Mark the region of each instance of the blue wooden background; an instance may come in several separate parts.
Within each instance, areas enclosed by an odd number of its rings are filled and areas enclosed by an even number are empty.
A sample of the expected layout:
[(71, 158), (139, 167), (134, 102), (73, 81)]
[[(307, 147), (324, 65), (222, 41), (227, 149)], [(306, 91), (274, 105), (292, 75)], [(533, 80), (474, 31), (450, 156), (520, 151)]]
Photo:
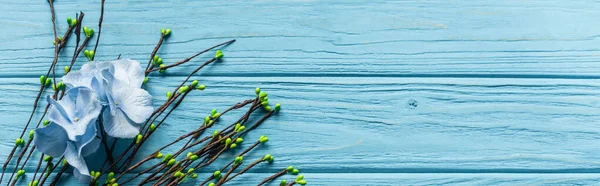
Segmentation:
[[(262, 134), (270, 136), (269, 144), (252, 153), (248, 159), (255, 159), (269, 152), (276, 156), (276, 164), (260, 167), (237, 179), (232, 185), (250, 185), (288, 165), (297, 165), (310, 185), (592, 185), (600, 183), (600, 27), (600, 3), (592, 1), (418, 1), (351, 0), (335, 1), (301, 0), (218, 1), (210, 0), (167, 0), (163, 1), (131, 0), (123, 1), (107, 0), (100, 47), (95, 58), (99, 60), (112, 60), (119, 54), (145, 63), (159, 37), (160, 28), (170, 28), (174, 31), (159, 52), (167, 64), (175, 62), (212, 45), (234, 38), (239, 40), (224, 49), (226, 57), (223, 63), (214, 64), (194, 77), (208, 86), (206, 91), (192, 94), (151, 141), (145, 154), (197, 126), (212, 108), (224, 109), (236, 102), (253, 96), (255, 86), (268, 91), (272, 102), (282, 102), (282, 112), (269, 120), (248, 138), (256, 138)], [(38, 88), (38, 77), (45, 73), (53, 58), (52, 29), (48, 5), (44, 0), (3, 1), (0, 7), (0, 136), (0, 159), (4, 160), (25, 123)], [(58, 0), (55, 4), (60, 34), (66, 30), (66, 18), (81, 10), (86, 13), (84, 24), (96, 29), (100, 7), (100, 0)], [(156, 96), (155, 105), (164, 102), (164, 92), (171, 90), (196, 66), (212, 55), (206, 54), (182, 67), (171, 70), (164, 76), (151, 76), (148, 90)], [(60, 56), (59, 69), (66, 65), (73, 52), (74, 39)], [(86, 61), (82, 54), (74, 70)], [(30, 173), (36, 166), (31, 161), (26, 168)], [(74, 178), (68, 178), (65, 184), (75, 185)], [(224, 123), (236, 119), (229, 115)], [(224, 158), (234, 157), (230, 152)]]

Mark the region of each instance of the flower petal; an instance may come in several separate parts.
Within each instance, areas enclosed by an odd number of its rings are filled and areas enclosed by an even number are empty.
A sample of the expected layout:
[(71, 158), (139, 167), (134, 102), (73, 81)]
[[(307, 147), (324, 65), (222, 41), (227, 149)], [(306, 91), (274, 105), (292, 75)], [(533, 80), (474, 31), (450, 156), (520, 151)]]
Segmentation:
[(66, 131), (61, 127), (53, 123), (51, 123), (45, 127), (36, 129), (34, 137), (34, 143), (39, 151), (52, 157), (57, 158), (61, 156), (65, 152), (67, 145), (67, 141), (68, 139)]
[(121, 87), (113, 92), (113, 98), (116, 106), (122, 110), (126, 114), (129, 119), (138, 124), (145, 122), (149, 118), (153, 111), (152, 100), (152, 96), (146, 91), (142, 89), (138, 88), (125, 87)]
[(98, 99), (101, 103), (101, 104), (105, 105), (108, 104), (108, 96), (106, 88), (106, 80), (104, 80), (100, 78), (94, 77), (92, 80), (91, 85), (91, 89), (95, 92)]
[(113, 61), (112, 62), (114, 66), (114, 74), (115, 78), (126, 83), (128, 85), (132, 87), (138, 88), (142, 86), (145, 75), (139, 62), (129, 59), (122, 59)]
[(76, 145), (72, 143), (67, 143), (67, 147), (65, 152), (64, 153), (64, 157), (68, 163), (70, 165), (74, 167), (74, 173), (81, 183), (87, 182), (91, 179), (87, 165), (83, 157), (84, 156), (79, 156), (79, 155)]
[(97, 133), (96, 125), (95, 123), (96, 119), (94, 118), (92, 123), (88, 125), (84, 131), (85, 132), (81, 135), (76, 136), (75, 144), (78, 150), (78, 154), (81, 156), (86, 156), (94, 152), (98, 149), (100, 140), (98, 140)]
[(91, 88), (91, 83), (93, 76), (94, 78), (93, 74), (85, 73), (84, 73), (80, 71), (75, 71), (77, 72), (71, 72), (61, 78), (67, 87), (67, 89), (80, 86)]
[[(49, 96), (47, 98), (48, 103), (52, 105), (48, 113), (48, 120), (62, 127), (66, 132), (67, 133), (70, 140), (74, 140), (75, 138), (75, 133), (73, 124), (67, 111), (70, 108), (65, 108), (58, 102), (57, 102)], [(67, 103), (66, 100), (70, 99), (68, 96), (61, 100), (62, 103)], [(64, 104), (67, 105), (69, 104)]]
[[(94, 126), (96, 120), (100, 113), (102, 108), (94, 93), (90, 89), (81, 87), (79, 88), (70, 89), (66, 94), (72, 95), (76, 95), (76, 104), (74, 112), (75, 112), (74, 118), (78, 118), (74, 123), (75, 130), (77, 135), (83, 135), (90, 128), (87, 126), (91, 125)], [(94, 133), (96, 131), (94, 127), (93, 129)]]
[(81, 156), (88, 156), (93, 153), (97, 151), (99, 148), (101, 144), (101, 138), (95, 137), (94, 138), (82, 147), (79, 152)]
[(122, 111), (116, 110), (112, 116), (110, 109), (106, 109), (103, 113), (104, 128), (107, 134), (110, 136), (118, 138), (132, 138), (136, 136), (139, 132), (139, 128), (140, 126), (134, 123), (128, 119)]

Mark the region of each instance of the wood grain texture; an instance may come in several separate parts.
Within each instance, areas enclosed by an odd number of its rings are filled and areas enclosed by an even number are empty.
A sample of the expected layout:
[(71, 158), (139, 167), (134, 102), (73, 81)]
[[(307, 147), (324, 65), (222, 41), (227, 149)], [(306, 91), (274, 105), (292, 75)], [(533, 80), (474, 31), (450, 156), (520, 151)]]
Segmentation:
[[(270, 101), (283, 103), (283, 110), (246, 138), (249, 142), (263, 134), (271, 136), (272, 143), (251, 154), (247, 159), (255, 159), (269, 152), (277, 157), (276, 164), (253, 171), (273, 171), (289, 165), (298, 165), (303, 172), (318, 173), (378, 172), (383, 173), (438, 173), (451, 172), (474, 173), (599, 173), (598, 160), (600, 128), (597, 124), (599, 107), (596, 90), (600, 80), (497, 79), (441, 78), (271, 78), (245, 77), (200, 77), (201, 82), (209, 87), (203, 92), (193, 93), (145, 148), (154, 149), (171, 139), (200, 126), (202, 118), (210, 112), (211, 108), (224, 109), (236, 102), (253, 97), (253, 87), (258, 86), (270, 93)], [(26, 93), (35, 90), (37, 78), (4, 78), (0, 87), (5, 94), (1, 99), (0, 126), (11, 135), (19, 130), (23, 120), (27, 115), (30, 103), (20, 100), (32, 100), (32, 95)], [(171, 90), (183, 77), (157, 78), (151, 78), (148, 90), (156, 97), (156, 104), (164, 101), (164, 92)], [(234, 117), (227, 115), (215, 129), (233, 121)], [(3, 152), (9, 150), (13, 142), (6, 140), (0, 146)], [(222, 162), (233, 157), (233, 153), (229, 153)]]
[[(523, 185), (528, 185), (532, 186), (545, 185), (559, 186), (566, 185), (592, 185), (597, 184), (600, 180), (600, 175), (596, 174), (463, 174), (459, 173), (443, 174), (413, 174), (391, 173), (369, 173), (371, 174), (357, 173), (350, 174), (344, 173), (308, 173), (304, 175), (307, 180), (309, 185), (323, 186), (328, 185), (363, 186), (386, 186), (409, 185), (425, 185), (429, 186), (444, 185), (502, 185), (506, 186)], [(252, 186), (262, 181), (262, 179), (271, 175), (264, 173), (249, 173), (236, 178), (226, 185), (245, 185)], [(198, 174), (199, 180), (188, 180), (180, 185), (184, 186), (196, 186), (204, 179), (210, 176), (208, 173)], [(79, 185), (71, 175), (65, 175), (58, 185)], [(296, 178), (291, 175), (285, 175), (275, 182), (271, 182), (264, 186), (277, 186), (280, 180), (285, 178), (288, 182)], [(27, 174), (26, 178), (31, 175)], [(24, 184), (24, 182), (18, 182)]]
[[(594, 185), (600, 181), (600, 122), (598, 92), (600, 88), (599, 40), (600, 20), (599, 3), (595, 1), (397, 1), (373, 0), (337, 1), (293, 0), (220, 1), (210, 0), (172, 0), (162, 1), (129, 0), (125, 1), (107, 1), (101, 40), (96, 56), (97, 60), (112, 60), (118, 55), (146, 62), (159, 37), (159, 28), (171, 28), (174, 32), (158, 52), (168, 65), (230, 38), (238, 41), (224, 48), (225, 61), (210, 66), (195, 77), (209, 87), (203, 92), (194, 92), (151, 140), (141, 154), (146, 154), (184, 133), (197, 127), (213, 107), (222, 110), (237, 102), (252, 97), (254, 88), (260, 87), (270, 93), (270, 101), (283, 103), (283, 110), (246, 138), (246, 143), (266, 134), (272, 140), (245, 158), (252, 160), (271, 152), (277, 161), (271, 166), (262, 165), (230, 185), (250, 185), (288, 165), (298, 165), (311, 185)], [(53, 56), (52, 35), (49, 9), (45, 1), (3, 1), (0, 34), (0, 135), (5, 136), (0, 142), (0, 152), (9, 151), (29, 114), (41, 74), (45, 74)], [(171, 69), (164, 75), (152, 74), (148, 89), (155, 97), (155, 106), (164, 101), (164, 93), (173, 89), (189, 71), (213, 55), (207, 53), (179, 68)], [(57, 19), (59, 34), (66, 30), (65, 18), (83, 10), (86, 14), (84, 25), (96, 29), (101, 1), (56, 0)], [(66, 65), (73, 52), (74, 39), (60, 55), (59, 69)], [(225, 117), (213, 130), (233, 121), (240, 111)], [(235, 156), (232, 151), (214, 164), (221, 165)], [(91, 162), (105, 157), (100, 153), (87, 158)], [(82, 56), (73, 69), (78, 69), (87, 60)], [(63, 185), (76, 185), (75, 180), (69, 177)], [(25, 169), (33, 172), (35, 163), (29, 162)], [(211, 166), (201, 172), (211, 172), (218, 166)], [(8, 153), (0, 153), (3, 161)]]
[[(107, 1), (103, 35), (97, 55), (98, 60), (114, 59), (119, 53), (126, 57), (145, 61), (158, 40), (160, 27), (173, 28), (173, 35), (159, 52), (167, 64), (172, 63), (219, 42), (234, 38), (239, 40), (226, 49), (227, 62), (224, 66), (207, 71), (205, 75), (286, 76), (452, 76), (497, 77), (495, 76), (598, 78), (598, 33), (600, 22), (597, 1), (582, 1), (565, 3), (542, 1), (367, 1), (363, 0), (351, 1), (198, 1), (180, 0), (158, 1)], [(46, 70), (52, 58), (51, 29), (47, 4), (36, 1), (8, 1), (0, 9), (4, 14), (0, 20), (5, 29), (0, 29), (0, 61), (3, 65), (0, 76), (37, 76)], [(66, 28), (65, 18), (81, 10), (87, 14), (83, 24), (96, 29), (99, 12), (99, 1), (87, 1), (63, 0), (56, 3), (59, 32), (63, 33)], [(72, 44), (60, 56), (65, 57), (72, 56)], [(183, 71), (173, 70), (171, 75), (182, 75)], [(66, 64), (63, 57), (61, 67)]]

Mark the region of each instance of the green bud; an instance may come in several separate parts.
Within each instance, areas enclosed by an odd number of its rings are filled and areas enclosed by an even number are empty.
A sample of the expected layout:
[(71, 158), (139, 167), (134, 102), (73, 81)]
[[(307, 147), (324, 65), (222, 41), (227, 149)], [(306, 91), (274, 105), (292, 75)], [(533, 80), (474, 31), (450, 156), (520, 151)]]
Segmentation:
[(206, 85), (202, 85), (204, 84), (197, 86), (197, 89), (200, 90), (204, 90), (206, 87)]
[(114, 174), (115, 176), (114, 172), (110, 172), (107, 176), (108, 176), (107, 179), (109, 179), (109, 180), (114, 178)]
[(212, 182), (207, 185), (208, 186), (214, 186), (216, 185)]
[(153, 63), (155, 66), (159, 66), (163, 64), (163, 59), (161, 58), (157, 58), (157, 59), (153, 61)]
[(199, 176), (198, 175), (194, 173), (194, 175), (193, 173), (190, 177), (193, 179), (195, 179)]
[(218, 170), (216, 171), (214, 171), (213, 176), (215, 178), (220, 178), (222, 176), (220, 171)]
[(260, 143), (264, 143), (268, 141), (270, 139), (268, 137), (263, 135), (264, 136), (260, 136), (259, 141)]
[(286, 169), (287, 172), (291, 172), (294, 168), (294, 167), (290, 165), (290, 167), (289, 165)]
[(114, 183), (110, 186), (118, 186), (120, 184), (116, 183)]
[(34, 180), (32, 183), (32, 186), (38, 186), (39, 182), (38, 180)]
[(172, 154), (166, 154), (163, 160), (163, 162), (167, 162), (167, 161), (171, 160), (172, 156)]
[(88, 60), (88, 61), (92, 61), (92, 60), (94, 56), (94, 51), (88, 50), (84, 50), (84, 54)]
[(170, 99), (172, 95), (173, 94), (169, 91), (165, 93), (167, 94), (166, 95), (167, 99)]
[(216, 129), (213, 133), (212, 137), (214, 138), (218, 136), (219, 135), (219, 131), (217, 130)]
[(156, 128), (156, 126), (153, 122), (149, 127), (149, 131), (151, 131), (151, 132), (155, 130)]
[(57, 36), (58, 41), (62, 41), (63, 40), (62, 36)]
[(85, 26), (84, 25), (83, 30), (87, 38), (89, 38), (93, 36), (94, 32), (94, 30), (89, 28)]
[(303, 180), (304, 178), (305, 177), (301, 174), (297, 176), (296, 181)]
[(195, 171), (195, 169), (193, 168), (189, 168), (187, 172), (187, 173), (191, 173)]
[(112, 178), (108, 180), (108, 183), (112, 184), (116, 182), (116, 178)]
[(69, 66), (65, 66), (64, 69), (65, 74), (69, 72), (70, 71), (70, 67)]
[(171, 29), (166, 29), (164, 34), (165, 36), (169, 36), (171, 32)]
[(22, 170), (18, 170), (17, 173), (17, 177), (21, 177), (22, 176), (25, 174), (25, 170), (21, 169)]
[(159, 67), (160, 71), (159, 69), (159, 73), (163, 73), (166, 72), (165, 65), (164, 64), (160, 64)]
[(238, 145), (234, 143), (230, 145), (230, 149), (235, 149), (237, 146)]
[(211, 116), (213, 116), (217, 113), (217, 109), (213, 109), (211, 112)]
[(158, 152), (156, 156), (156, 158), (160, 159), (161, 158), (164, 156), (161, 152)]
[(168, 168), (169, 167), (173, 166), (176, 162), (176, 160), (174, 159), (170, 159), (167, 164)]
[(264, 107), (268, 106), (268, 101), (265, 101), (261, 102), (261, 105)]
[(66, 84), (65, 86), (64, 82), (60, 81), (62, 82), (57, 83), (58, 89), (59, 90), (64, 90), (66, 88)]
[(260, 89), (258, 86), (255, 90), (256, 95), (259, 95), (260, 93)]
[(186, 156), (187, 157), (189, 158), (190, 156), (195, 155), (191, 152), (188, 152)]
[(73, 19), (69, 22), (69, 26), (71, 27), (75, 27), (77, 23), (77, 19)]
[(46, 79), (47, 78), (43, 75), (41, 76), (40, 77), (40, 81), (41, 85), (45, 85)]
[(183, 93), (188, 91), (189, 90), (189, 86), (182, 86), (179, 90), (180, 93)]
[(44, 161), (47, 162), (52, 161), (53, 158), (51, 156), (47, 156), (47, 154), (44, 158)]
[(51, 78), (47, 78), (45, 84), (46, 85), (51, 85), (52, 83), (52, 82)]
[(270, 99), (268, 97), (265, 97), (261, 98), (261, 101), (268, 101)]
[(21, 138), (17, 138), (15, 141), (15, 146), (19, 146), (23, 145), (23, 140)]
[(236, 143), (242, 143), (243, 142), (243, 138), (239, 137), (237, 138), (236, 139)]
[(212, 126), (210, 125), (214, 124), (214, 120), (209, 120), (208, 124), (206, 125), (208, 126)]
[(271, 163), (274, 161), (274, 156), (269, 156), (271, 157), (267, 160), (270, 164)]
[(266, 111), (271, 111), (271, 107), (270, 106), (267, 106), (263, 107)]
[(146, 76), (143, 81), (143, 84), (146, 84), (149, 80), (148, 76), (147, 78)]
[(301, 185), (306, 185), (307, 182), (304, 180), (298, 180), (295, 182)]
[(281, 106), (280, 103), (277, 103), (275, 106), (274, 110), (277, 111), (279, 111)]
[(72, 19), (71, 17), (70, 17), (67, 18), (67, 22), (70, 26)]
[(191, 157), (190, 155), (190, 160), (194, 161), (198, 159), (199, 159), (198, 155), (192, 155)]
[(219, 118), (221, 114), (219, 113), (217, 113), (211, 116), (214, 118)]
[(208, 123), (210, 120), (210, 116), (206, 116), (205, 118), (204, 116), (204, 124), (208, 124)]
[(66, 159), (63, 159), (62, 164), (64, 166), (66, 166), (68, 163)]
[(245, 128), (245, 126), (240, 126), (237, 131), (238, 132), (240, 132), (244, 130)]
[(196, 87), (198, 84), (199, 83), (198, 80), (193, 80), (191, 84), (192, 87)]
[(161, 28), (161, 34), (164, 35), (165, 35), (166, 31), (164, 28)]
[(34, 132), (36, 131), (32, 130), (29, 132), (29, 139), (32, 140), (34, 136)]
[(286, 182), (287, 183), (285, 179), (280, 182), (280, 186), (286, 186)]
[(174, 173), (173, 176), (174, 177), (179, 177), (183, 176), (183, 173), (179, 171), (178, 171)]
[(237, 131), (241, 126), (241, 124), (239, 123), (237, 123), (234, 128), (234, 131)]
[(136, 144), (140, 144), (141, 140), (142, 142), (143, 136), (140, 134), (139, 133), (136, 137), (136, 142), (135, 140)]
[(227, 138), (225, 142), (225, 146), (229, 146), (231, 144), (232, 140), (231, 138)]
[(265, 92), (263, 90), (261, 93), (260, 91), (259, 98), (263, 98), (269, 95)]
[(158, 55), (154, 55), (153, 57), (153, 61), (158, 61), (159, 57)]
[(271, 154), (267, 154), (262, 158), (263, 161), (267, 161), (273, 156)]
[(242, 163), (243, 159), (243, 156), (238, 156), (234, 159), (234, 163), (237, 164), (238, 164)]
[(49, 120), (45, 120), (44, 119), (43, 126), (47, 126), (50, 122)]
[(296, 175), (300, 172), (299, 171), (298, 169), (293, 169), (291, 172), (291, 174)]
[(100, 171), (96, 172), (95, 177), (95, 178), (99, 178), (101, 176), (101, 172)]
[(223, 56), (223, 54), (221, 50), (217, 50), (215, 54), (215, 58), (218, 59), (222, 58)]

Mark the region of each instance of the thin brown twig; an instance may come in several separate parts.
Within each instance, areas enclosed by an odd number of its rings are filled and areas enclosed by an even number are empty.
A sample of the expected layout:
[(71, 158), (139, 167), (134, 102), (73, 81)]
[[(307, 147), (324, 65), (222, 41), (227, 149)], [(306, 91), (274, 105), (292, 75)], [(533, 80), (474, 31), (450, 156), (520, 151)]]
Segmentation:
[(192, 56), (180, 61), (170, 65), (167, 65), (161, 68), (154, 69), (150, 69), (146, 70), (146, 75), (150, 73), (151, 72), (163, 69), (167, 69), (173, 67), (183, 64), (200, 55), (213, 49), (221, 46), (230, 44), (236, 41), (237, 40), (233, 39), (226, 42), (218, 44), (214, 46), (204, 50)]
[(257, 186), (261, 186), (266, 183), (279, 177), (286, 174), (287, 170), (285, 169), (281, 171), (277, 173), (276, 173), (273, 175), (264, 179), (264, 180), (257, 185)]
[(94, 61), (95, 56), (99, 42), (99, 41), (101, 34), (103, 18), (104, 12), (105, 0), (102, 0), (101, 3), (101, 12), (98, 25), (98, 33), (97, 38), (94, 49), (94, 54), (91, 58), (91, 61)]

